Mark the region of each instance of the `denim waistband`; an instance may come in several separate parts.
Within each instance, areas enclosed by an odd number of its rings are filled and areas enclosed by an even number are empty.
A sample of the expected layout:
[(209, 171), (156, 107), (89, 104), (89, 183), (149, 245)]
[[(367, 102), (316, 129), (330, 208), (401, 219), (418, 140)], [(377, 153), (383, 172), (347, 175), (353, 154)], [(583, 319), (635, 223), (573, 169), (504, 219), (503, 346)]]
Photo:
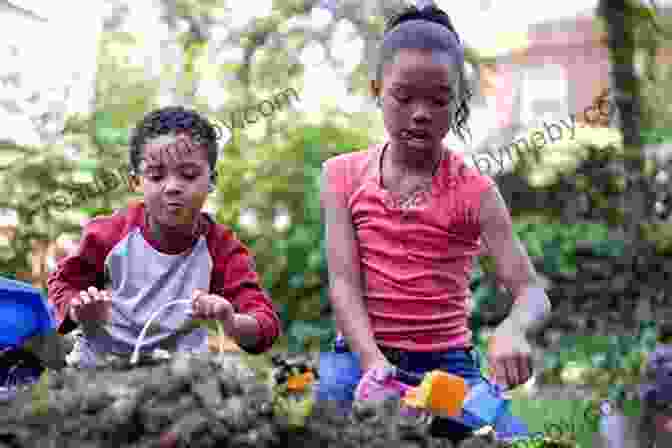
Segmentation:
[[(396, 367), (398, 380), (399, 379), (410, 384), (418, 384), (422, 379), (423, 375), (402, 369), (401, 366), (414, 366), (417, 362), (424, 365), (439, 364), (444, 364), (447, 359), (452, 359), (466, 361), (473, 368), (479, 369), (480, 362), (475, 348), (471, 346), (465, 347), (459, 347), (433, 352), (417, 352), (377, 345), (387, 360)], [(334, 351), (338, 353), (347, 353), (351, 351), (343, 337), (336, 339), (334, 346)]]

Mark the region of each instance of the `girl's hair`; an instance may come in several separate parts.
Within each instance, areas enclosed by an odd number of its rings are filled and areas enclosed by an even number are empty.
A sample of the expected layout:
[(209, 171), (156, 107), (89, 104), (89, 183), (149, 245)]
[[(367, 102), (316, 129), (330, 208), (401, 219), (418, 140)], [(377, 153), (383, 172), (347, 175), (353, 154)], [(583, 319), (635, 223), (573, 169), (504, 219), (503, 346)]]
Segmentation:
[(470, 115), (469, 103), (473, 94), (472, 90), (469, 86), (465, 70), (464, 49), (457, 33), (448, 15), (430, 1), (419, 7), (409, 6), (389, 20), (385, 28), (378, 63), (376, 67), (376, 79), (381, 81), (384, 65), (393, 60), (399, 50), (406, 49), (435, 50), (449, 52), (456, 60), (459, 70), (459, 82), (461, 87), (457, 93), (458, 107), (451, 128), (464, 142), (465, 133), (470, 133), (467, 123)]
[(170, 134), (187, 133), (195, 143), (206, 148), (209, 166), (213, 175), (212, 179), (213, 183), (215, 179), (215, 169), (218, 153), (218, 142), (222, 134), (219, 127), (211, 123), (197, 112), (180, 106), (170, 106), (155, 110), (147, 114), (135, 127), (130, 140), (130, 162), (131, 174), (139, 174), (139, 169), (142, 158), (143, 147), (145, 143), (159, 136)]

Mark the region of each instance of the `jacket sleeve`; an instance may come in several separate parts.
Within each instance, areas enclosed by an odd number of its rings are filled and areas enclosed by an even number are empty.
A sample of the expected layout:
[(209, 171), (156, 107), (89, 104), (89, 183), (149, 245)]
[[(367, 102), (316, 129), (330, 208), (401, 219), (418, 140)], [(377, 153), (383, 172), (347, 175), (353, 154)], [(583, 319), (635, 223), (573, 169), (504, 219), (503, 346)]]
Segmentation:
[(81, 291), (91, 286), (103, 287), (100, 280), (104, 277), (104, 261), (106, 254), (101, 233), (96, 230), (95, 220), (85, 227), (82, 240), (76, 253), (61, 260), (56, 270), (49, 275), (47, 283), (48, 295), (48, 300), (54, 308), (58, 332), (62, 334), (66, 334), (76, 328), (76, 324), (69, 317), (69, 308), (71, 300)]
[(224, 246), (214, 261), (214, 265), (211, 289), (211, 293), (217, 294), (231, 301), (236, 311), (242, 314), (248, 314), (255, 317), (260, 327), (260, 332), (257, 347), (240, 347), (250, 354), (258, 354), (268, 351), (281, 334), (281, 324), (279, 315), (271, 299), (261, 286), (253, 258), (246, 247), (231, 235), (227, 242), (218, 242)]

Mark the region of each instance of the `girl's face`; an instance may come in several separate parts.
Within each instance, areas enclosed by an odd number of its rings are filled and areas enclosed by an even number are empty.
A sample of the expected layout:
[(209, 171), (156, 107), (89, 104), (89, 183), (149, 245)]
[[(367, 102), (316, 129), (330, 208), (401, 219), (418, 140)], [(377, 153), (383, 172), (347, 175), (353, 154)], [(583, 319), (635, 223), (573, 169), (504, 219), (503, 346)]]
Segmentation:
[(373, 87), (374, 95), (380, 94), (382, 100), (383, 120), (392, 144), (408, 153), (415, 152), (420, 157), (442, 146), (442, 142), (449, 131), (456, 112), (459, 84), (459, 69), (450, 54), (431, 51), (404, 49), (398, 52), (393, 60), (384, 66), (381, 86), (374, 82)]
[(164, 135), (148, 141), (144, 146), (142, 159), (140, 165), (140, 173), (146, 210), (155, 223), (166, 228), (185, 228), (185, 231), (191, 231), (191, 227), (200, 213), (208, 194), (210, 174), (206, 148), (198, 145), (186, 134)]

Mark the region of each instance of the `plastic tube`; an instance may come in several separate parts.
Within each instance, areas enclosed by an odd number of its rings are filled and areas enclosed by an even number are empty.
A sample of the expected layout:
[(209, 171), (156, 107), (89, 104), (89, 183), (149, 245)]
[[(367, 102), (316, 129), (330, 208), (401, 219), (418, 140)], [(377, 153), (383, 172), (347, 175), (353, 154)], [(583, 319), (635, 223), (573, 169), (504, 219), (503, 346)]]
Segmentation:
[(153, 314), (148, 320), (144, 326), (138, 338), (132, 355), (130, 361), (131, 365), (136, 365), (139, 359), (139, 351), (147, 331), (149, 327), (153, 322), (167, 307), (181, 303), (186, 304), (190, 304), (193, 302), (190, 300), (185, 299), (181, 300), (177, 300), (167, 303), (163, 305), (156, 311)]
[[(164, 304), (156, 311), (153, 314), (144, 326), (138, 338), (130, 361), (132, 365), (138, 364), (139, 356), (139, 351), (143, 341), (149, 328), (153, 322), (167, 307), (181, 303), (186, 304), (192, 304), (191, 300), (182, 299), (184, 300), (177, 300)], [(224, 354), (224, 334), (223, 327), (220, 321), (217, 320), (216, 323), (219, 340), (219, 348), (220, 354)]]

